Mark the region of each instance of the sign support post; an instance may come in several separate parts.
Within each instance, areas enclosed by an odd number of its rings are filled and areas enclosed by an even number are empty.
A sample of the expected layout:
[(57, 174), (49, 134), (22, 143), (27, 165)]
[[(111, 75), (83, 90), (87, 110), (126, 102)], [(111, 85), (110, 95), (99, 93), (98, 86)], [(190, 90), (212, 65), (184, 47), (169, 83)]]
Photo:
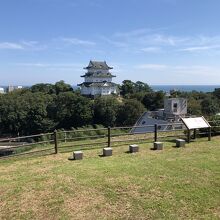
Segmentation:
[(190, 132), (191, 134), (190, 129), (188, 129), (187, 136), (187, 142), (190, 143)]

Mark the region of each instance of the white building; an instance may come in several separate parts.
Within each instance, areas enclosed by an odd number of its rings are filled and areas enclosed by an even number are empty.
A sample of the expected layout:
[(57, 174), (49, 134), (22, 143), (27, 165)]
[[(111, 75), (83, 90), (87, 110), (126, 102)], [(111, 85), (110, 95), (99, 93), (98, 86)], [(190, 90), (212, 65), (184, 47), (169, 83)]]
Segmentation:
[(11, 92), (16, 90), (21, 89), (24, 87), (22, 86), (17, 86), (9, 85), (7, 89), (7, 92)]
[(0, 94), (4, 94), (5, 93), (4, 88), (0, 87)]
[(85, 78), (84, 82), (80, 84), (77, 85), (81, 87), (81, 94), (86, 95), (93, 95), (91, 96), (100, 95), (107, 95), (116, 94), (118, 93), (118, 89), (117, 84), (116, 84), (112, 82), (112, 78), (117, 76), (112, 75), (109, 70), (114, 68), (108, 66), (105, 61), (103, 62), (94, 61), (90, 61), (88, 66), (84, 68), (88, 71), (84, 74), (86, 75), (80, 76)]
[(158, 123), (158, 131), (163, 131), (175, 129), (182, 129), (183, 127), (181, 120), (181, 117), (185, 117), (187, 114), (187, 100), (183, 98), (166, 98), (164, 101), (164, 109), (160, 109), (156, 111), (152, 111), (144, 112), (137, 121), (131, 131), (133, 133), (140, 133), (153, 132), (154, 130), (154, 125)]

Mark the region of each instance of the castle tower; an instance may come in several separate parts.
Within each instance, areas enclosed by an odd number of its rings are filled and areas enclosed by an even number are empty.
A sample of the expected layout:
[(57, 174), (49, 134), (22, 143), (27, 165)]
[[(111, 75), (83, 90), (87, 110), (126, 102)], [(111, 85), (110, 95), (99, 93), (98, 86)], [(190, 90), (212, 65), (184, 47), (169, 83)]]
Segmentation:
[(100, 95), (106, 95), (117, 94), (118, 92), (117, 84), (113, 83), (112, 80), (113, 77), (117, 77), (110, 73), (110, 70), (114, 68), (108, 66), (104, 60), (104, 62), (94, 61), (90, 61), (88, 66), (84, 68), (88, 71), (83, 75), (80, 77), (84, 77), (84, 82), (80, 84), (77, 85), (81, 87), (81, 94), (84, 95), (93, 95), (91, 96)]

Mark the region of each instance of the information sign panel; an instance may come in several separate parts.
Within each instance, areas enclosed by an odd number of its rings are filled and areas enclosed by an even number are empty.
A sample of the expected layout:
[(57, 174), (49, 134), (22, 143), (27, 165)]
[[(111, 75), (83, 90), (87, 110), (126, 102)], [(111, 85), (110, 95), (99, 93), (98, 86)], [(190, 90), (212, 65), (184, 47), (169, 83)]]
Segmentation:
[(193, 118), (181, 118), (186, 127), (190, 130), (194, 129), (207, 128), (211, 127), (204, 117), (197, 117)]

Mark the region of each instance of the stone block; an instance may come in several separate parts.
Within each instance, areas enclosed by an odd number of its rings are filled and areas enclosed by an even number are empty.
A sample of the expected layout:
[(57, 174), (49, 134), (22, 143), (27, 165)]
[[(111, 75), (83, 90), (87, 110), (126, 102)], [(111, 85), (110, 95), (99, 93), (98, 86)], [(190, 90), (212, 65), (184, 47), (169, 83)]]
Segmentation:
[(176, 147), (185, 147), (185, 140), (181, 139), (176, 139)]
[(74, 150), (73, 155), (74, 160), (82, 160), (83, 158), (83, 152), (81, 151), (75, 151)]
[(154, 142), (154, 149), (157, 150), (163, 150), (163, 142)]
[(134, 145), (130, 145), (129, 148), (129, 152), (131, 153), (135, 153), (139, 151), (139, 146), (136, 144), (132, 144)]
[(108, 147), (106, 148), (104, 148), (103, 151), (103, 156), (112, 156), (112, 148)]

